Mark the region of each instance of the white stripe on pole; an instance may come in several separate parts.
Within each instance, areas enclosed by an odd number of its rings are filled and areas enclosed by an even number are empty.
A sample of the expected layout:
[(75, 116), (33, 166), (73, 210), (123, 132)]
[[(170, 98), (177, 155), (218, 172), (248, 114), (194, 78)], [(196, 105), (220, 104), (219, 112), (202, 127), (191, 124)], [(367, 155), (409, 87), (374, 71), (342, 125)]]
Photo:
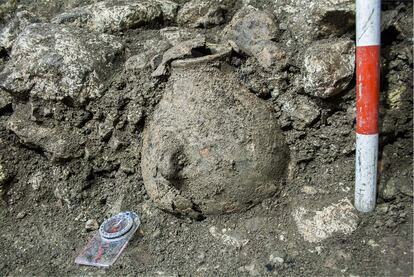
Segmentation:
[(376, 201), (377, 170), (378, 135), (378, 134), (367, 135), (357, 134), (356, 137), (356, 168), (355, 203), (356, 209), (362, 212), (369, 212), (374, 210)]
[(380, 45), (381, 8), (381, 0), (356, 0), (356, 45), (361, 46)]

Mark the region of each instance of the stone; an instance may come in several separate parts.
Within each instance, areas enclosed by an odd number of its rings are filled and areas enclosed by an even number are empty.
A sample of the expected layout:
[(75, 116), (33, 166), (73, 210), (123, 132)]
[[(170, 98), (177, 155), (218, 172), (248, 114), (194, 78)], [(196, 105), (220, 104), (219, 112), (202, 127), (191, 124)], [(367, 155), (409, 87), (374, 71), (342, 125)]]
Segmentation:
[(295, 40), (301, 44), (307, 44), (317, 39), (322, 39), (335, 36), (339, 37), (349, 32), (354, 32), (355, 24), (355, 2), (350, 0), (333, 0), (329, 1), (307, 0), (287, 0), (283, 1), (274, 1), (273, 10), (275, 15), (283, 24), (282, 28), (288, 32)]
[(145, 68), (148, 67), (150, 58), (151, 57), (147, 54), (149, 53), (139, 53), (141, 54), (134, 55), (127, 59), (124, 66), (126, 70), (130, 71), (133, 70), (140, 70)]
[(12, 179), (12, 175), (9, 169), (4, 165), (0, 163), (0, 187), (6, 184)]
[(303, 186), (301, 190), (301, 192), (302, 192), (309, 195), (314, 195), (318, 193), (317, 189), (315, 187), (311, 186)]
[(284, 263), (286, 258), (286, 254), (278, 251), (275, 251), (271, 253), (269, 259), (269, 263), (272, 265), (279, 265)]
[(261, 44), (259, 48), (260, 50), (255, 51), (255, 56), (260, 65), (261, 65), (265, 68), (268, 68), (272, 66), (277, 66), (281, 68), (283, 68), (287, 66), (288, 62), (288, 57), (286, 51), (271, 41), (267, 41), (266, 43)]
[(355, 49), (353, 41), (346, 39), (342, 39), (337, 41), (327, 40), (315, 42), (305, 51), (302, 72), (303, 80), (302, 80), (305, 93), (325, 99), (331, 97), (340, 93), (346, 89), (353, 77), (355, 66)]
[(249, 54), (254, 46), (256, 42), (267, 41), (275, 39), (279, 30), (275, 22), (273, 15), (267, 12), (259, 10), (251, 6), (246, 6), (241, 9), (235, 14), (230, 22), (223, 31), (222, 35), (223, 37), (233, 41), (240, 49), (240, 50)]
[(154, 56), (164, 52), (172, 46), (166, 41), (148, 40), (144, 42), (144, 50), (138, 54), (132, 56), (127, 59), (124, 65), (125, 70), (132, 71), (138, 71), (151, 66), (151, 61)]
[(299, 127), (305, 127), (309, 126), (316, 121), (320, 114), (320, 110), (317, 104), (311, 99), (305, 96), (299, 95), (293, 96), (285, 94), (277, 99), (277, 102), (281, 105), (281, 109), (284, 115), (285, 115), (291, 119), (296, 122)]
[(33, 190), (37, 191), (38, 190), (41, 188), (43, 180), (45, 177), (45, 175), (41, 172), (36, 172), (35, 174), (31, 175), (28, 181), (28, 184), (30, 184)]
[(126, 0), (107, 0), (89, 5), (72, 9), (57, 16), (51, 21), (54, 23), (71, 25), (88, 29), (95, 32), (102, 32), (111, 33), (118, 32), (157, 21), (171, 21), (175, 18), (178, 7), (176, 3), (166, 0), (146, 0), (142, 1)]
[(234, 1), (230, 0), (221, 1), (219, 0), (208, 1), (198, 0), (190, 0), (184, 4), (177, 14), (177, 23), (182, 26), (199, 27), (205, 27), (203, 28), (211, 27), (222, 24), (225, 20), (225, 15), (228, 9), (233, 5)]
[(166, 40), (173, 46), (175, 46), (180, 43), (191, 39), (199, 35), (199, 33), (193, 29), (188, 28), (172, 27), (165, 27), (167, 28), (160, 29), (160, 35)]
[(376, 243), (373, 239), (369, 239), (371, 240), (368, 240), (367, 244), (373, 248), (376, 248), (380, 246), (378, 243)]
[(12, 98), (9, 93), (8, 93), (5, 91), (0, 89), (0, 115), (1, 115), (8, 110), (10, 110), (12, 103)]
[(201, 48), (205, 47), (206, 44), (205, 37), (200, 35), (193, 39), (185, 41), (169, 49), (164, 53), (160, 64), (152, 74), (153, 77), (157, 77), (168, 74), (168, 67), (170, 63), (174, 60), (187, 57), (192, 57), (194, 49)]
[(379, 196), (387, 201), (394, 199), (400, 193), (409, 197), (413, 197), (413, 173), (411, 167), (406, 167), (400, 169), (400, 168), (396, 171), (385, 181), (381, 180), (379, 185), (378, 192)]
[(85, 230), (89, 232), (89, 231), (93, 231), (99, 229), (99, 225), (97, 221), (95, 220), (97, 219), (90, 219), (86, 221), (85, 226)]
[(17, 97), (35, 97), (47, 100), (58, 100), (71, 105), (81, 104), (101, 96), (115, 68), (115, 62), (123, 49), (123, 45), (117, 41), (115, 37), (104, 34), (95, 34), (78, 28), (67, 26), (45, 23), (36, 23), (27, 27), (17, 38), (11, 52), (11, 60), (0, 74), (0, 88)]
[(397, 186), (399, 181), (398, 178), (394, 177), (391, 177), (384, 185), (380, 185), (379, 188), (379, 194), (383, 199), (388, 201), (394, 199), (398, 193), (398, 191)]
[(215, 238), (221, 241), (224, 245), (231, 246), (238, 248), (239, 248), (245, 245), (249, 242), (249, 240), (242, 237), (238, 234), (233, 232), (233, 234), (231, 230), (223, 228), (220, 232), (217, 227), (213, 226), (209, 228), (209, 230), (210, 234)]
[(258, 10), (251, 6), (246, 6), (238, 11), (234, 16), (229, 24), (225, 28), (222, 33), (223, 40), (228, 40), (236, 52), (241, 52), (251, 56), (254, 56), (262, 66), (266, 68), (278, 63), (280, 63), (282, 67), (286, 66), (287, 60), (287, 56), (285, 51), (273, 41), (278, 35), (279, 29), (275, 22), (273, 15), (267, 12)]
[(147, 193), (158, 207), (169, 212), (186, 216), (195, 217), (202, 215), (229, 213), (245, 210), (271, 196), (280, 188), (287, 164), (288, 148), (271, 107), (264, 101), (258, 98), (240, 84), (236, 74), (227, 62), (231, 49), (218, 45), (210, 45), (206, 52), (214, 54), (179, 60), (171, 62), (171, 73), (162, 98), (144, 129), (141, 166), (144, 183)]
[(404, 169), (401, 175), (402, 175), (399, 186), (398, 185), (399, 190), (402, 194), (410, 197), (414, 197), (413, 186), (413, 172), (411, 166)]
[(126, 111), (127, 120), (132, 126), (136, 127), (138, 124), (143, 118), (143, 106), (137, 103), (131, 103), (127, 106)]
[[(413, 14), (413, 6), (408, 6), (400, 5), (393, 9), (384, 11), (382, 15), (382, 31), (385, 31), (391, 27), (395, 28), (403, 38), (411, 42), (413, 38), (413, 28), (412, 30), (413, 22), (413, 16), (409, 16)], [(407, 11), (403, 12), (404, 9), (407, 9)]]
[(260, 271), (259, 273), (258, 267), (257, 265), (253, 263), (253, 264), (242, 266), (238, 268), (238, 271), (242, 273), (247, 273), (251, 276), (261, 276)]
[(358, 220), (357, 212), (349, 200), (345, 198), (335, 203), (325, 207), (320, 210), (313, 210), (301, 206), (294, 210), (292, 214), (297, 227), (298, 231), (302, 236), (305, 241), (313, 243), (319, 243), (335, 234), (349, 235), (357, 228)]
[(32, 23), (38, 22), (39, 21), (35, 16), (30, 13), (26, 11), (21, 11), (16, 13), (15, 17), (4, 26), (0, 31), (0, 48), (4, 47), (3, 48), (7, 50), (10, 50), (15, 40), (21, 31), (25, 28)]
[(42, 126), (30, 120), (31, 114), (30, 104), (25, 104), (27, 105), (16, 106), (14, 113), (9, 118), (6, 124), (6, 128), (16, 134), (22, 143), (30, 147), (41, 150), (50, 155), (51, 160), (66, 160), (81, 157), (84, 152), (83, 146), (84, 140), (80, 130), (67, 126), (57, 126), (53, 128)]
[(22, 211), (18, 213), (16, 217), (16, 219), (22, 219), (27, 215), (26, 212)]

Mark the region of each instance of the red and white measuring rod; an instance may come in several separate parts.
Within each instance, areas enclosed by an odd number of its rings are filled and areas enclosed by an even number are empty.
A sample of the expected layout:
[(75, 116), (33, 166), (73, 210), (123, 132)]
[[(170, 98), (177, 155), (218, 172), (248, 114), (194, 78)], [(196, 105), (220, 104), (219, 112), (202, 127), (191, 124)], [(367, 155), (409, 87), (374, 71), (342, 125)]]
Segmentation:
[(381, 4), (381, 0), (356, 0), (356, 104), (356, 167), (355, 190), (355, 205), (356, 209), (362, 212), (369, 212), (374, 210), (376, 201), (377, 169), (378, 143), (378, 124), (379, 102), (380, 76), (380, 36)]

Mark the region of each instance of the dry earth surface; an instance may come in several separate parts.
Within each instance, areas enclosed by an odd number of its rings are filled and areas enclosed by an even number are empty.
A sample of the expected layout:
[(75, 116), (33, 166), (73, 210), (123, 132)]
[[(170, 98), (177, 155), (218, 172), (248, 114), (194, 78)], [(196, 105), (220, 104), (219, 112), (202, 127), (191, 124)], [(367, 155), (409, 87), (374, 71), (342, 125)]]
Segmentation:
[[(353, 208), (355, 142), (354, 1), (283, 0), (279, 1), (191, 0), (135, 0), (58, 0), (54, 1), (0, 0), (0, 276), (130, 275), (164, 276), (413, 276), (413, 120), (413, 7), (411, 1), (384, 1), (382, 8), (381, 123), (377, 209), (371, 214), (361, 214)], [(105, 219), (123, 210), (138, 212), (143, 224), (115, 265), (107, 270), (75, 265), (75, 257)], [(217, 60), (210, 61), (217, 47), (227, 53)], [(198, 68), (192, 59), (209, 61)], [(190, 65), (176, 69), (180, 63)]]

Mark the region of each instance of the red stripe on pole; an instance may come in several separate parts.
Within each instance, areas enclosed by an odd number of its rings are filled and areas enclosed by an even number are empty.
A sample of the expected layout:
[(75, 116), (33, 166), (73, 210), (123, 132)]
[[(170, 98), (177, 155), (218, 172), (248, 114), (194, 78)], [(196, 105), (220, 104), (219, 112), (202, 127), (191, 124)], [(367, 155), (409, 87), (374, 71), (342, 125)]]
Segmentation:
[(378, 134), (378, 115), (379, 105), (380, 67), (379, 63), (380, 57), (380, 45), (375, 45), (373, 46), (359, 46), (356, 50), (356, 76), (357, 80), (356, 93), (357, 97), (356, 101), (357, 115), (357, 119), (356, 132), (360, 134)]

